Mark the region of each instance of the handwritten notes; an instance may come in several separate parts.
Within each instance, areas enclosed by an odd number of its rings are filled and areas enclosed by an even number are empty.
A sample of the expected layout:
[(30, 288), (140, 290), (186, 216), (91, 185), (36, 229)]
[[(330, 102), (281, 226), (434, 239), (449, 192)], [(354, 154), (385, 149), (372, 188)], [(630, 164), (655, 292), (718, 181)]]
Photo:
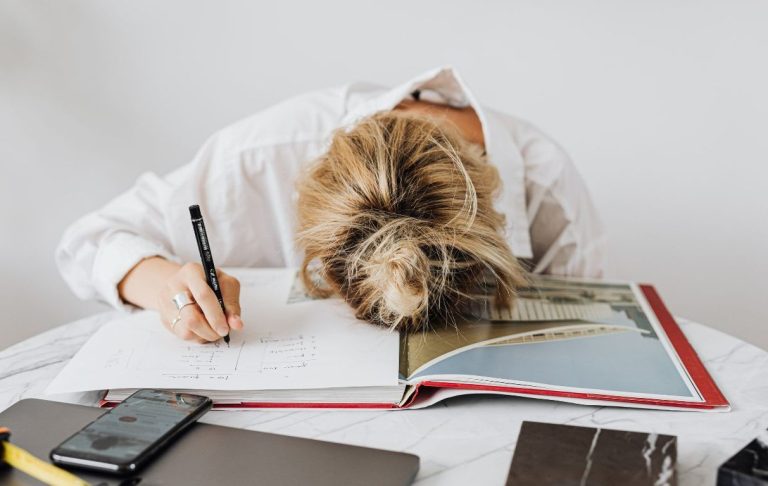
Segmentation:
[[(311, 367), (322, 356), (318, 336), (301, 334), (291, 336), (256, 336), (255, 342), (249, 343), (242, 339), (232, 342), (228, 346), (222, 342), (201, 345), (191, 344), (179, 349), (178, 353), (168, 354), (154, 360), (149, 356), (137, 361), (137, 368), (148, 371), (161, 368), (163, 375), (179, 379), (198, 379), (202, 376), (211, 376), (215, 379), (227, 380), (232, 375), (239, 373), (253, 373), (258, 374), (269, 373), (278, 374), (287, 370)], [(142, 353), (152, 352), (152, 347), (147, 345)]]
[(245, 330), (232, 333), (230, 347), (223, 342), (196, 344), (180, 340), (164, 329), (156, 313), (148, 311), (137, 312), (103, 326), (84, 346), (49, 386), (48, 393), (58, 393), (117, 388), (168, 388), (230, 390), (290, 389), (397, 385), (398, 353), (398, 334), (355, 319), (345, 303), (337, 299), (310, 301), (288, 304), (287, 299), (293, 280), (292, 270), (242, 270), (236, 273), (241, 282), (241, 300)]

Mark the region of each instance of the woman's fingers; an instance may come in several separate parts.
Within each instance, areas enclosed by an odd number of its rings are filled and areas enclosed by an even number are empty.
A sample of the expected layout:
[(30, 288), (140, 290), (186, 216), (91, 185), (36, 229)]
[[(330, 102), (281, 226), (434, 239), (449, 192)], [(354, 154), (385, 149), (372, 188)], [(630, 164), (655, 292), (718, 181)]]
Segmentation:
[[(219, 340), (220, 336), (210, 328), (201, 310), (197, 304), (191, 304), (184, 306), (179, 312), (171, 298), (162, 299), (162, 301), (159, 308), (164, 325), (175, 335), (184, 340), (205, 343)], [(180, 293), (191, 293), (187, 290), (179, 291), (168, 291), (173, 295)]]
[(182, 321), (178, 324), (183, 326), (205, 342), (218, 341), (220, 337), (211, 327), (199, 307), (187, 306), (190, 310), (189, 312), (182, 316)]
[(231, 329), (242, 330), (244, 326), (243, 322), (240, 316), (236, 314), (232, 314), (228, 312), (227, 315), (227, 321)]
[[(192, 263), (187, 263), (181, 267), (168, 283), (166, 289), (160, 297), (159, 309), (165, 324), (172, 332), (182, 339), (200, 342), (216, 341), (229, 333), (230, 329), (242, 329), (243, 325), (240, 315), (241, 310), (239, 301), (240, 284), (237, 279), (217, 269), (217, 274), (226, 313), (222, 308), (214, 292), (207, 283), (202, 265)], [(187, 305), (179, 312), (171, 298), (181, 292), (188, 292), (194, 301), (194, 305)], [(181, 317), (175, 326), (171, 324), (177, 316)]]
[[(166, 316), (174, 316), (172, 317), (166, 317), (164, 320), (167, 328), (174, 334), (183, 340), (194, 341), (199, 341), (201, 338), (191, 330), (188, 324), (192, 318), (191, 315), (193, 313), (196, 306), (192, 305), (188, 305), (182, 308), (180, 312), (176, 311), (174, 305), (167, 306)], [(175, 317), (179, 317), (178, 321)], [(177, 322), (174, 324), (174, 319)]]
[(218, 272), (222, 295), (226, 312), (226, 316), (227, 322), (231, 328), (238, 330), (243, 329), (243, 324), (240, 316), (241, 312), (240, 303), (240, 284), (238, 280), (223, 272)]
[(216, 296), (205, 280), (193, 279), (188, 284), (193, 297), (204, 315), (204, 319), (211, 330), (218, 334), (217, 338), (225, 336), (229, 333), (229, 327), (226, 317)]

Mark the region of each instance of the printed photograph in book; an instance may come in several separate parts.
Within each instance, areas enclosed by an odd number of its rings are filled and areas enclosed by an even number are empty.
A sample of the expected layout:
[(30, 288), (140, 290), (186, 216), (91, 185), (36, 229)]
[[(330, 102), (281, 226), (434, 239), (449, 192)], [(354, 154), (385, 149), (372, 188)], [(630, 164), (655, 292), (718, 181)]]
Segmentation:
[(540, 277), (532, 277), (532, 287), (519, 290), (518, 298), (511, 308), (497, 306), (491, 301), (479, 302), (470, 316), (458, 321), (455, 326), (433, 325), (428, 332), (401, 335), (400, 378), (413, 382), (429, 379), (511, 384), (625, 394), (631, 396), (647, 396), (696, 401), (701, 399), (639, 289), (636, 285)]

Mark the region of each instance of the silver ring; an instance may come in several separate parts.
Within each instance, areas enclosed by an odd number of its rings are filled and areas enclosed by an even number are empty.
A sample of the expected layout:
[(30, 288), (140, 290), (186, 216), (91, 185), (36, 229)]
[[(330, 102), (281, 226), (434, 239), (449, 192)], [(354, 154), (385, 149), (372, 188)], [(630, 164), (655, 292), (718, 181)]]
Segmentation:
[(192, 305), (194, 303), (192, 302), (188, 302), (183, 305), (179, 310), (177, 315), (173, 320), (171, 324), (171, 330), (174, 330), (176, 324), (181, 321), (182, 318), (181, 313), (183, 308), (188, 305)]
[(180, 322), (182, 318), (181, 313), (183, 308), (189, 305), (196, 304), (192, 298), (187, 291), (175, 294), (171, 299), (178, 311), (177, 316), (173, 320), (171, 324), (171, 330), (174, 330), (175, 326)]
[(190, 296), (188, 292), (184, 291), (176, 294), (171, 299), (180, 313), (181, 309), (187, 305), (190, 305), (195, 303), (191, 296)]

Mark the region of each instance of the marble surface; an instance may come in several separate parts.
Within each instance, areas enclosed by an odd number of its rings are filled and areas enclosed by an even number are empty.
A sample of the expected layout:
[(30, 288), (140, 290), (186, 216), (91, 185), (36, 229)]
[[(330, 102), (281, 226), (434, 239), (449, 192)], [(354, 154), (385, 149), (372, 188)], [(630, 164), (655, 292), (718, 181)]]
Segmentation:
[[(523, 398), (496, 396), (457, 397), (422, 410), (390, 411), (295, 411), (218, 411), (207, 414), (203, 422), (407, 452), (421, 456), (421, 468), (415, 483), (421, 486), (479, 484), (502, 485), (506, 480), (521, 424), (524, 420), (646, 432), (677, 436), (679, 485), (702, 486), (715, 485), (718, 467), (768, 427), (768, 352), (702, 325), (680, 320), (681, 327), (734, 407), (729, 413), (658, 411), (585, 406)], [(96, 404), (97, 393), (45, 396), (43, 389), (97, 328), (115, 317), (116, 313), (104, 313), (52, 329), (0, 352), (0, 411), (23, 398), (44, 398), (83, 404)]]

